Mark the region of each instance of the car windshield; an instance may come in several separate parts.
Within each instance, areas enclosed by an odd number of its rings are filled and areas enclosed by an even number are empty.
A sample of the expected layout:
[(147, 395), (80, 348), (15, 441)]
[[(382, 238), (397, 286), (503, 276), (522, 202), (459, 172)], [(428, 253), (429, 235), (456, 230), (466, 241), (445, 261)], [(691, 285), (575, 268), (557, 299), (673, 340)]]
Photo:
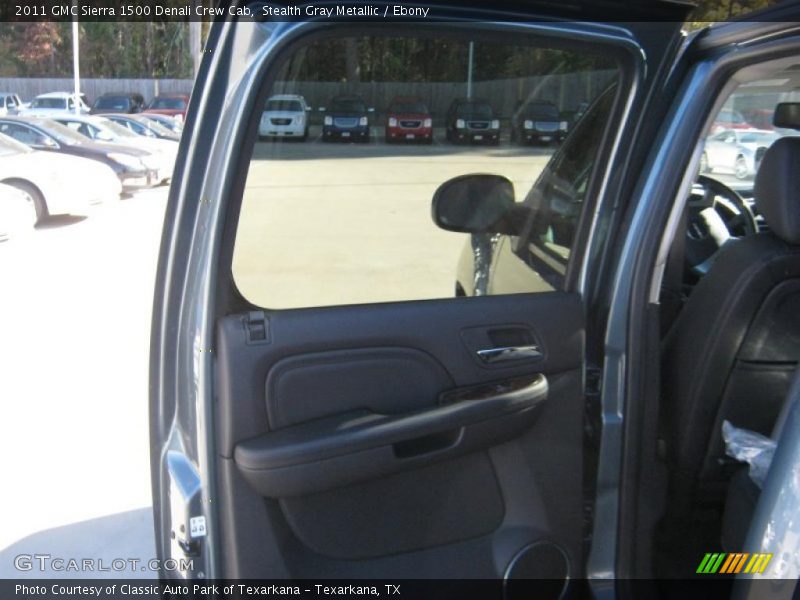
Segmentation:
[(365, 105), (363, 101), (356, 99), (342, 99), (338, 100), (334, 100), (332, 110), (335, 112), (348, 112), (361, 113), (366, 111)]
[(161, 136), (174, 136), (173, 132), (168, 129), (159, 123), (151, 120), (144, 117), (134, 118), (133, 120), (145, 127), (151, 131)]
[(131, 104), (130, 98), (123, 96), (105, 96), (98, 99), (93, 107), (99, 109), (122, 110), (126, 110)]
[(0, 134), (0, 156), (9, 156), (24, 153), (32, 153), (33, 149), (18, 141), (4, 134)]
[(66, 98), (50, 97), (39, 97), (32, 100), (31, 107), (34, 108), (61, 109), (66, 107)]
[(302, 104), (296, 100), (270, 100), (266, 103), (265, 110), (269, 111), (303, 112)]
[(185, 100), (181, 98), (157, 97), (152, 100), (148, 108), (155, 109), (180, 110), (185, 110), (186, 106)]
[(471, 102), (458, 105), (457, 115), (477, 118), (491, 118), (493, 114), (491, 106), (486, 103)]
[(554, 105), (548, 104), (532, 104), (524, 106), (521, 112), (524, 116), (531, 119), (559, 120), (559, 115), (558, 110)]
[(102, 126), (106, 129), (113, 133), (114, 136), (120, 137), (135, 138), (140, 136), (138, 136), (125, 127), (109, 119), (102, 119)]
[(421, 102), (403, 102), (399, 103), (395, 103), (390, 107), (389, 112), (396, 113), (405, 113), (426, 114), (429, 112), (425, 104)]
[(169, 130), (173, 132), (182, 130), (181, 124), (170, 117), (165, 115), (161, 115), (148, 113), (143, 113), (141, 116), (147, 119), (152, 122), (158, 123)]
[(61, 124), (51, 120), (40, 120), (35, 122), (36, 126), (49, 135), (54, 138), (60, 143), (67, 145), (75, 145), (84, 143), (86, 139), (84, 136)]

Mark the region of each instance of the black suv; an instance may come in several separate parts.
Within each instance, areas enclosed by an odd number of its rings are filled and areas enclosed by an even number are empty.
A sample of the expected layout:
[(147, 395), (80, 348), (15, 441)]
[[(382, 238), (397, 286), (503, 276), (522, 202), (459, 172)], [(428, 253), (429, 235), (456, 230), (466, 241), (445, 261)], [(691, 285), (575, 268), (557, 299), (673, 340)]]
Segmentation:
[(323, 141), (331, 141), (335, 139), (346, 141), (368, 142), (370, 134), (369, 119), (369, 114), (373, 110), (367, 107), (363, 99), (357, 96), (338, 96), (332, 99), (330, 108), (323, 119)]
[(512, 127), (511, 136), (512, 142), (527, 143), (551, 143), (563, 141), (568, 129), (568, 124), (566, 120), (562, 121), (558, 108), (550, 101), (531, 101), (526, 103), (520, 103), (512, 116)]
[(485, 142), (498, 145), (500, 140), (500, 122), (491, 105), (484, 100), (463, 98), (454, 100), (448, 109), (446, 116), (446, 136), (448, 141), (456, 143), (463, 142)]
[(106, 93), (96, 99), (91, 109), (91, 114), (115, 113), (137, 113), (142, 111), (144, 107), (144, 98), (139, 93)]

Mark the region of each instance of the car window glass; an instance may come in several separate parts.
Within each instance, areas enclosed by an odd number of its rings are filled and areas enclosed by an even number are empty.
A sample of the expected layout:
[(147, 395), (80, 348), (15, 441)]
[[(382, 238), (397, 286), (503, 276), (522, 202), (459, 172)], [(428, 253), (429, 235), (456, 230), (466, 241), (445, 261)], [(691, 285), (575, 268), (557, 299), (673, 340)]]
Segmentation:
[[(238, 290), (253, 304), (275, 309), (440, 298), (468, 294), (546, 291), (562, 286), (545, 280), (531, 251), (520, 252), (519, 236), (444, 231), (431, 217), (433, 195), (441, 184), (457, 176), (479, 173), (498, 174), (514, 183), (516, 203), (536, 209), (535, 225), (527, 224), (526, 215), (515, 217), (528, 232), (526, 248), (538, 246), (565, 266), (570, 258), (588, 184), (610, 117), (613, 93), (599, 112), (579, 118), (619, 77), (617, 63), (601, 53), (549, 48), (531, 39), (531, 45), (473, 41), (473, 72), (469, 73), (470, 42), (461, 39), (378, 36), (311, 41), (286, 58), (263, 91), (263, 108), (269, 98), (283, 94), (302, 94), (308, 105), (321, 108), (293, 118), (264, 118), (261, 109), (253, 117), (255, 143), (242, 198), (231, 268)], [(550, 115), (568, 111), (573, 117), (542, 122), (534, 140), (525, 136), (524, 125), (512, 117), (519, 107), (539, 104)], [(490, 282), (484, 289), (475, 282), (482, 277)], [(572, 127), (581, 139), (569, 142)]]
[(164, 127), (164, 126), (157, 122), (141, 117), (139, 121), (144, 129), (147, 135), (154, 137), (158, 136), (155, 134), (162, 135), (170, 136), (170, 131)]
[(468, 103), (462, 103), (457, 106), (457, 114), (460, 116), (486, 118), (491, 118), (493, 114), (492, 107), (486, 103), (479, 103), (472, 102)]
[(356, 99), (338, 99), (333, 102), (332, 111), (337, 112), (366, 112), (366, 107), (363, 101)]
[(106, 118), (103, 122), (103, 126), (111, 132), (115, 136), (120, 137), (135, 138), (137, 135), (124, 126), (116, 122)]
[(390, 107), (389, 112), (398, 113), (411, 113), (426, 114), (429, 112), (426, 105), (420, 102), (403, 102), (399, 103), (395, 103)]
[(43, 146), (46, 142), (48, 137), (26, 126), (12, 123), (2, 123), (0, 126), (0, 132), (24, 144), (31, 146)]
[(112, 141), (115, 139), (115, 135), (110, 131), (106, 129), (102, 129), (94, 125), (84, 124), (83, 130), (80, 132), (94, 139), (105, 141)]
[(147, 131), (146, 127), (136, 122), (132, 121), (125, 121), (124, 124), (131, 130), (137, 134), (142, 135), (147, 135)]
[(62, 109), (66, 106), (66, 102), (64, 98), (56, 98), (48, 97), (44, 98), (40, 97), (33, 100), (31, 104), (32, 108), (57, 109)]
[(109, 120), (111, 120), (115, 123), (116, 123), (122, 127), (133, 133), (134, 133), (133, 127), (130, 122), (129, 122), (125, 120), (121, 120), (113, 119), (113, 118)]
[(130, 101), (127, 97), (121, 96), (105, 96), (98, 99), (95, 104), (95, 108), (120, 111), (124, 111), (128, 109), (130, 105)]
[(529, 208), (528, 222), (523, 234), (516, 240), (518, 258), (532, 265), (537, 265), (537, 272), (556, 287), (560, 286), (573, 245), (588, 183), (611, 109), (613, 98), (613, 90), (608, 90), (590, 109), (575, 130), (575, 135), (567, 140), (562, 148), (545, 168), (525, 200), (524, 205)]
[(71, 145), (81, 144), (85, 142), (85, 138), (68, 127), (49, 119), (42, 119), (37, 122), (37, 126), (60, 143)]
[(153, 109), (180, 110), (185, 110), (186, 106), (186, 102), (180, 98), (168, 98), (162, 97), (153, 99), (149, 107)]
[(773, 122), (776, 105), (785, 102), (797, 102), (800, 97), (797, 91), (800, 87), (800, 65), (793, 64), (782, 68), (771, 75), (738, 85), (726, 99), (723, 106), (713, 117), (706, 137), (701, 140), (702, 146), (700, 168), (702, 174), (716, 179), (746, 197), (752, 196), (753, 184), (764, 154), (775, 141), (787, 135), (798, 136), (797, 130), (776, 127)]
[(527, 105), (523, 106), (521, 113), (526, 117), (534, 119), (544, 119), (557, 120), (559, 117), (559, 113), (557, 109), (554, 105), (549, 105), (537, 104), (535, 105)]
[(303, 110), (302, 106), (298, 100), (271, 100), (266, 103), (265, 110), (268, 111), (280, 111), (299, 112)]
[[(24, 154), (33, 152), (33, 150), (28, 146), (11, 137), (5, 133), (0, 133), (0, 155), (7, 156), (18, 154)], [(3, 131), (3, 125), (0, 125), (0, 131)]]

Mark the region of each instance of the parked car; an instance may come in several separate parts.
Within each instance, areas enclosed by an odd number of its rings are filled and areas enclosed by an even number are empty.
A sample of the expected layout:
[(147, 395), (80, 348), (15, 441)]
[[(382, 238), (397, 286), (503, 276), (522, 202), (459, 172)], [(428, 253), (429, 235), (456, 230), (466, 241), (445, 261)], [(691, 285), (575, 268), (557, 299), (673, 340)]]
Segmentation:
[[(90, 206), (118, 199), (122, 188), (120, 180), (110, 167), (98, 161), (74, 155), (34, 150), (30, 147), (0, 132), (0, 181), (19, 189), (31, 196), (37, 220), (41, 220), (52, 214), (86, 214)], [(1, 132), (4, 124), (0, 123)]]
[(278, 138), (295, 138), (305, 141), (308, 137), (309, 132), (308, 115), (309, 108), (303, 96), (297, 95), (274, 95), (267, 100), (259, 122), (259, 139)]
[(11, 115), (16, 115), (22, 107), (23, 103), (17, 94), (9, 93), (0, 93), (0, 116)]
[(144, 113), (134, 115), (132, 114), (106, 113), (102, 116), (128, 129), (138, 135), (150, 138), (155, 138), (176, 141), (180, 141), (180, 135), (175, 133), (153, 120), (144, 115)]
[(588, 107), (588, 102), (580, 102), (575, 109), (561, 111), (559, 116), (561, 121), (567, 123), (567, 133), (569, 133), (585, 113)]
[(20, 189), (0, 182), (0, 242), (19, 236), (33, 229), (37, 219), (32, 197)]
[(742, 109), (740, 112), (744, 118), (753, 128), (772, 131), (775, 129), (773, 122), (774, 112), (774, 108), (769, 109), (755, 108), (750, 108), (746, 109)]
[(47, 116), (59, 113), (75, 113), (77, 107), (77, 111), (82, 114), (87, 114), (91, 111), (86, 104), (83, 95), (77, 98), (73, 93), (65, 92), (53, 92), (39, 95), (32, 100), (27, 108), (21, 110), (19, 114), (27, 116)]
[(389, 143), (403, 141), (421, 141), (427, 143), (433, 143), (433, 120), (432, 115), (426, 104), (418, 97), (396, 97), (391, 101), (386, 114), (385, 141)]
[(500, 122), (491, 105), (486, 100), (461, 98), (453, 101), (447, 110), (445, 124), (446, 137), (448, 141), (455, 143), (465, 142), (469, 143), (480, 142), (498, 145), (500, 140)]
[(140, 116), (144, 117), (161, 125), (177, 136), (181, 135), (183, 131), (183, 121), (167, 115), (163, 115), (155, 113), (141, 112)]
[(185, 121), (186, 112), (189, 101), (189, 96), (185, 94), (165, 94), (154, 97), (146, 107), (145, 112), (171, 116), (181, 121)]
[(155, 167), (163, 183), (171, 179), (177, 152), (178, 143), (172, 140), (144, 137), (136, 134), (125, 127), (101, 116), (91, 115), (82, 116), (74, 115), (64, 115), (62, 116), (54, 116), (53, 120), (98, 143), (120, 144), (141, 149), (150, 153), (153, 156), (149, 159)]
[(138, 113), (142, 111), (144, 107), (144, 99), (139, 93), (106, 93), (97, 98), (91, 108), (91, 114), (114, 113)]
[(755, 175), (766, 151), (781, 136), (773, 131), (753, 129), (732, 129), (722, 131), (706, 138), (700, 165), (701, 173), (717, 172), (732, 173), (737, 179), (744, 179)]
[(324, 142), (337, 140), (348, 141), (369, 142), (370, 135), (369, 114), (375, 110), (368, 107), (362, 98), (357, 96), (339, 96), (332, 99), (330, 103), (330, 108), (323, 109), (326, 113), (323, 119), (323, 127), (322, 138)]
[(150, 152), (128, 146), (99, 144), (52, 120), (38, 117), (2, 117), (0, 121), (0, 132), (5, 134), (35, 149), (87, 158), (100, 162), (111, 167), (124, 187), (151, 186), (161, 181)]
[(561, 143), (568, 132), (568, 121), (563, 119), (557, 107), (552, 102), (542, 101), (530, 101), (518, 105), (512, 116), (511, 125), (511, 136), (512, 142), (527, 143)]
[(742, 113), (729, 107), (723, 107), (719, 112), (711, 126), (710, 133), (714, 134), (726, 130), (753, 129), (754, 125), (748, 122)]

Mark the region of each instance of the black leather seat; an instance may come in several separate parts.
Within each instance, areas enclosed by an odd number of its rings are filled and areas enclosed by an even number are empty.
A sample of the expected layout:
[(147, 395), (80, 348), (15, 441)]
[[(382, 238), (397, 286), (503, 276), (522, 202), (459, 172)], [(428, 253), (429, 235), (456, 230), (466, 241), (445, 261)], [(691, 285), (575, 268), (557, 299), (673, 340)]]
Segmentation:
[(755, 181), (754, 192), (756, 207), (771, 230), (746, 237), (723, 248), (710, 271), (695, 288), (664, 342), (662, 358), (664, 435), (670, 468), (671, 504), (673, 510), (687, 509), (698, 501), (718, 502), (723, 499), (729, 474), (721, 433), (722, 420), (727, 419), (735, 425), (769, 435), (788, 391), (791, 378), (800, 358), (800, 137), (778, 139), (765, 154)]

